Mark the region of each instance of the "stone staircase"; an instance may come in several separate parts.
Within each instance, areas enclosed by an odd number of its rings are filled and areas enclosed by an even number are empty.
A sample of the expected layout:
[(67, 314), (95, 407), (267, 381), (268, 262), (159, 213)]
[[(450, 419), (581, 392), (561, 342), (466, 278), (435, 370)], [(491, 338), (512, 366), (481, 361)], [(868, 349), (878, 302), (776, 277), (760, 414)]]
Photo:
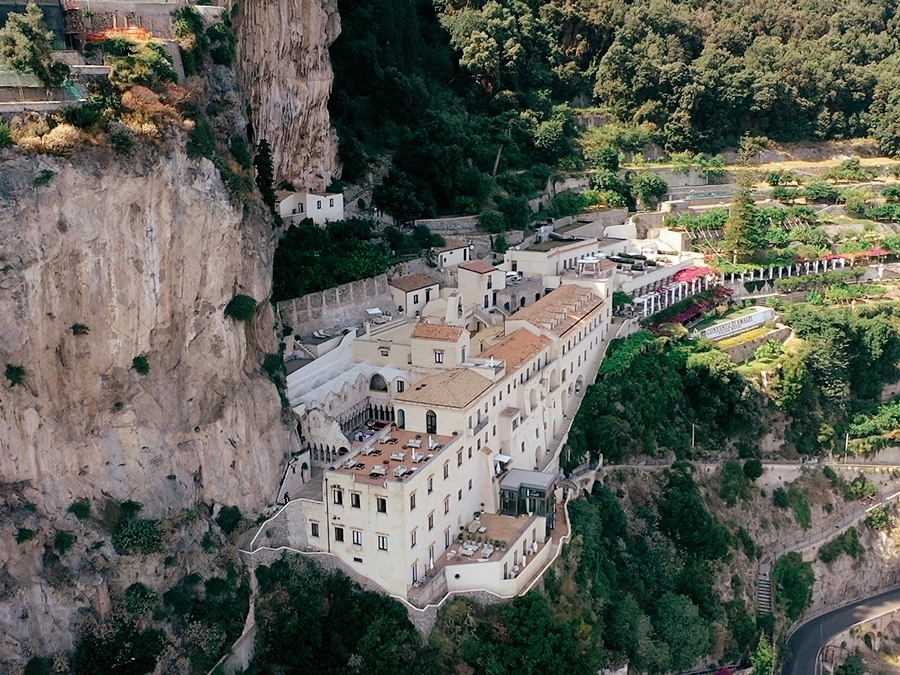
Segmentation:
[(772, 586), (770, 576), (770, 565), (767, 563), (762, 563), (759, 567), (757, 577), (757, 598), (758, 612), (761, 614), (772, 614)]
[(567, 406), (562, 423), (550, 443), (545, 454), (538, 467), (539, 471), (544, 472), (556, 455), (562, 443), (566, 437), (583, 399), (584, 389), (580, 392), (573, 395)]

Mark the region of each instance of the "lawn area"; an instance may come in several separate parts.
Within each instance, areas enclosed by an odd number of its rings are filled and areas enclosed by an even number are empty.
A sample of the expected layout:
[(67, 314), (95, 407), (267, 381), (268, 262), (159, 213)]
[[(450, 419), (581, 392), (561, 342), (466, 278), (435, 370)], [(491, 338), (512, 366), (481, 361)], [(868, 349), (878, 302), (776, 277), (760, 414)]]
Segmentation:
[(716, 342), (715, 345), (723, 349), (727, 349), (764, 336), (769, 333), (772, 329), (763, 326), (745, 332)]

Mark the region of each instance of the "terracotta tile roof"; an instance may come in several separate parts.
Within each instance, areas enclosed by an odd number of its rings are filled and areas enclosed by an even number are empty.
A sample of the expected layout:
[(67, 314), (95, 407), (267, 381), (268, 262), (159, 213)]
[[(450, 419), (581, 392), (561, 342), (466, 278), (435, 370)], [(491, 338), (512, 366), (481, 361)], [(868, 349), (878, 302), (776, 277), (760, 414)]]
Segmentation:
[(499, 343), (483, 353), (479, 354), (479, 358), (489, 358), (502, 359), (506, 361), (506, 374), (512, 374), (524, 363), (528, 362), (538, 353), (550, 344), (549, 339), (533, 333), (524, 327), (515, 331)]
[(536, 326), (544, 328), (561, 336), (578, 323), (582, 319), (603, 304), (603, 300), (589, 289), (576, 285), (566, 284), (546, 295), (532, 305), (518, 311), (510, 317), (510, 320), (524, 320)]
[(434, 324), (423, 321), (419, 321), (416, 325), (411, 335), (412, 339), (423, 339), (456, 343), (465, 329), (461, 326), (446, 324)]
[(458, 268), (474, 272), (480, 274), (484, 274), (498, 269), (493, 265), (483, 260), (475, 260), (466, 262), (459, 265)]
[(423, 274), (414, 274), (393, 279), (389, 281), (389, 285), (399, 289), (405, 292), (410, 292), (438, 284), (438, 282)]
[(459, 368), (427, 377), (394, 397), (394, 403), (412, 403), (438, 407), (449, 408), (466, 409), (494, 384), (487, 378), (468, 368)]
[(445, 238), (445, 245), (436, 249), (439, 252), (443, 252), (463, 248), (467, 248), (469, 244), (465, 241), (457, 238)]

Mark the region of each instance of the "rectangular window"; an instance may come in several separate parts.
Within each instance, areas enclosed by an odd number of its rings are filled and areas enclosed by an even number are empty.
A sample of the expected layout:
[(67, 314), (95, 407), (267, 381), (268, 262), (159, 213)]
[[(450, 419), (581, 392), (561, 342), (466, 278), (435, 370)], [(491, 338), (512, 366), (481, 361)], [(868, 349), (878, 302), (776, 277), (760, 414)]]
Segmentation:
[(463, 455), (462, 451), (458, 451), (457, 456), (457, 465), (461, 467), (463, 460)]
[(417, 530), (415, 529), (411, 531), (410, 536), (411, 548), (415, 547), (417, 543)]
[(419, 302), (419, 298), (418, 294), (414, 294), (413, 297), (413, 304), (418, 304)]
[(385, 498), (380, 497), (376, 497), (376, 502), (377, 512), (382, 513), (387, 513), (387, 502)]
[(449, 528), (445, 530), (444, 535), (444, 544), (445, 548), (449, 548), (451, 541), (451, 533)]
[(450, 498), (448, 495), (444, 500), (444, 514), (445, 514), (449, 513), (450, 507)]
[(357, 530), (352, 530), (352, 538), (353, 544), (358, 546), (362, 546), (362, 532)]
[(443, 478), (445, 479), (449, 478), (449, 463), (445, 462), (443, 466)]
[(472, 457), (472, 452), (473, 454), (472, 448), (473, 447), (469, 446), (468, 451), (468, 458), (471, 459)]
[(342, 527), (335, 527), (334, 531), (334, 535), (335, 541), (340, 542), (344, 542), (344, 531)]
[(434, 514), (433, 512), (429, 514), (428, 519), (428, 526), (429, 532), (434, 526)]
[(317, 209), (321, 209), (322, 207), (322, 202), (321, 200), (317, 200)]
[(351, 508), (360, 508), (361, 504), (361, 495), (358, 493), (351, 493), (350, 498)]
[(402, 393), (404, 391), (405, 387), (405, 382), (402, 380), (398, 380), (397, 383), (396, 388), (398, 393)]
[(378, 535), (377, 537), (378, 549), (384, 551), (388, 551), (388, 540), (387, 536), (382, 535)]
[(429, 476), (427, 480), (427, 493), (430, 494), (433, 492), (433, 476)]
[(334, 200), (335, 199), (331, 198), (329, 200), (329, 207), (334, 207)]
[(333, 492), (333, 502), (338, 505), (342, 505), (343, 501), (343, 496), (342, 490), (336, 489)]
[(410, 510), (414, 510), (416, 507), (416, 494), (414, 491), (409, 497)]
[(443, 359), (444, 353), (445, 352), (436, 350), (434, 352), (434, 359), (435, 363), (443, 363)]
[(461, 502), (462, 498), (463, 492), (461, 488), (458, 492), (458, 498)]
[(311, 536), (317, 538), (319, 537), (319, 524), (315, 522), (311, 522)]
[(473, 483), (472, 479), (469, 479), (468, 484), (468, 489), (472, 491)]

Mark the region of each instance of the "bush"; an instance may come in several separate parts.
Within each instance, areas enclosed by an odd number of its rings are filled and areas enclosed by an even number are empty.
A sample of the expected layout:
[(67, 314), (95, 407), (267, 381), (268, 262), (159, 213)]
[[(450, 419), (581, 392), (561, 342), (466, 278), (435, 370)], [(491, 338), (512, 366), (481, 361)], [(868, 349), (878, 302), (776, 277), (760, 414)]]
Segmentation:
[(5, 120), (0, 119), (0, 148), (7, 147), (11, 145), (13, 141), (12, 138), (11, 128), (8, 122)]
[(109, 137), (110, 143), (114, 150), (121, 154), (127, 154), (133, 149), (135, 142), (131, 133), (123, 129), (114, 129), (109, 132)]
[(143, 506), (141, 503), (131, 500), (127, 500), (120, 504), (121, 516), (128, 520), (132, 519), (142, 510)]
[(238, 321), (248, 322), (254, 317), (257, 307), (257, 302), (250, 296), (238, 294), (231, 299), (224, 309), (224, 313), (226, 317)]
[(150, 369), (149, 363), (147, 357), (144, 355), (138, 355), (133, 358), (132, 364), (132, 368), (137, 372), (142, 375), (146, 375), (149, 373)]
[(193, 111), (189, 115), (193, 122), (193, 127), (189, 131), (186, 149), (189, 158), (197, 158), (204, 157), (212, 160), (216, 155), (216, 141), (215, 134), (207, 116), (198, 109)]
[(847, 554), (853, 558), (860, 558), (864, 553), (864, 549), (859, 540), (858, 532), (854, 527), (826, 543), (820, 548), (818, 556), (822, 562), (829, 564), (843, 554)]
[(132, 623), (115, 622), (107, 630), (101, 629), (83, 636), (76, 645), (73, 661), (74, 672), (80, 675), (90, 673), (100, 675), (124, 674), (133, 675), (147, 675), (153, 672), (166, 645), (165, 635), (161, 631), (153, 629), (140, 629)]
[(230, 146), (230, 150), (232, 155), (243, 170), (249, 170), (252, 166), (252, 157), (249, 145), (246, 139), (242, 136), (235, 136), (231, 139)]
[(9, 381), (11, 386), (24, 385), (26, 375), (26, 371), (24, 367), (19, 365), (6, 364), (5, 375)]
[(76, 535), (65, 531), (57, 531), (54, 538), (53, 548), (58, 552), (60, 556), (64, 556), (72, 547), (77, 540)]
[(891, 526), (892, 518), (883, 506), (877, 506), (870, 511), (865, 520), (865, 524), (873, 529), (878, 530), (887, 529)]
[(774, 595), (777, 605), (785, 614), (789, 622), (795, 621), (811, 603), (812, 597), (812, 588), (815, 582), (815, 576), (810, 563), (804, 562), (800, 553), (793, 552), (779, 558), (772, 569), (772, 578)]
[(773, 502), (776, 507), (784, 509), (789, 507), (790, 503), (787, 492), (784, 488), (778, 487), (773, 492)]
[(160, 598), (159, 594), (151, 590), (141, 583), (136, 583), (131, 585), (126, 589), (124, 603), (126, 609), (130, 614), (135, 615), (151, 614), (157, 610), (160, 606)]
[(226, 535), (232, 534), (239, 526), (243, 518), (240, 509), (236, 506), (226, 506), (221, 508), (220, 512), (216, 518), (217, 523)]
[(501, 233), (506, 231), (507, 225), (504, 215), (497, 211), (488, 210), (481, 213), (479, 217), (480, 225), (483, 230), (492, 233)]
[(747, 499), (750, 495), (750, 483), (740, 463), (735, 460), (729, 460), (724, 463), (722, 470), (721, 485), (720, 495), (729, 506), (733, 506), (737, 503), (738, 499)]
[(112, 537), (112, 544), (117, 553), (121, 555), (148, 554), (161, 552), (163, 548), (162, 543), (162, 533), (157, 520), (136, 520), (124, 524)]
[(878, 488), (875, 484), (868, 482), (864, 476), (860, 475), (847, 485), (845, 496), (847, 500), (874, 498), (878, 495)]
[(74, 335), (81, 336), (89, 334), (89, 327), (83, 324), (77, 323), (72, 325), (71, 329)]
[(746, 461), (743, 466), (743, 473), (749, 480), (754, 481), (763, 475), (763, 466), (761, 460), (753, 458)]
[(802, 193), (808, 201), (817, 202), (835, 202), (838, 197), (838, 192), (831, 183), (824, 181), (812, 181), (803, 188)]
[(52, 663), (49, 659), (42, 657), (33, 657), (24, 668), (23, 675), (50, 675), (53, 671)]
[(78, 520), (85, 520), (89, 518), (91, 514), (91, 503), (89, 499), (85, 498), (79, 498), (70, 505), (67, 511), (75, 515)]
[(215, 24), (209, 27), (206, 32), (210, 46), (209, 51), (212, 61), (216, 64), (230, 66), (234, 62), (236, 47), (236, 37), (227, 19), (226, 13), (226, 22)]
[(36, 531), (26, 528), (19, 528), (16, 534), (15, 539), (17, 544), (21, 544), (34, 538), (36, 534)]

